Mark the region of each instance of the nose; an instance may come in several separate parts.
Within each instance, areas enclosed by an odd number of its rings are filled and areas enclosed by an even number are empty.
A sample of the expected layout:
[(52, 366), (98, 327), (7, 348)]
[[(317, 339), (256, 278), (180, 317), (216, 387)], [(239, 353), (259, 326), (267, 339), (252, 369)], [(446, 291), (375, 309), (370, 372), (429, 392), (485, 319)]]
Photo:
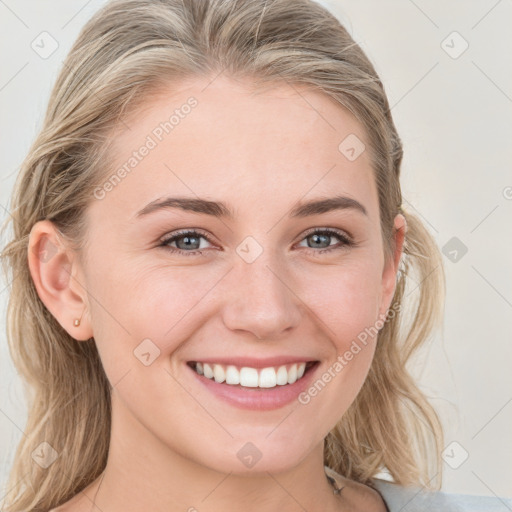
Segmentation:
[(299, 324), (301, 317), (301, 302), (293, 287), (289, 273), (270, 260), (262, 256), (252, 263), (239, 262), (230, 274), (230, 279), (227, 285), (230, 289), (226, 296), (226, 301), (223, 311), (223, 320), (226, 327), (233, 331), (243, 331), (248, 332), (260, 339), (278, 339), (285, 336)]

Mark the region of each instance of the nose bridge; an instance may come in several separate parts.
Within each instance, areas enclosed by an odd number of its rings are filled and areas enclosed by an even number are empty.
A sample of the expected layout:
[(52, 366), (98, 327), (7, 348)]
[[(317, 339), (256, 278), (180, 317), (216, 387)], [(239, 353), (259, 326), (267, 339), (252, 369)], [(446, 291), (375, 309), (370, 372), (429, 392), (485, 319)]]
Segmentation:
[(243, 241), (237, 249), (238, 254), (234, 263), (235, 267), (231, 273), (229, 286), (232, 291), (224, 307), (224, 320), (226, 327), (235, 330), (243, 330), (252, 332), (258, 339), (279, 337), (283, 332), (299, 324), (300, 318), (299, 300), (291, 288), (289, 274), (278, 259), (275, 251), (258, 249), (252, 240), (247, 240), (245, 246)]

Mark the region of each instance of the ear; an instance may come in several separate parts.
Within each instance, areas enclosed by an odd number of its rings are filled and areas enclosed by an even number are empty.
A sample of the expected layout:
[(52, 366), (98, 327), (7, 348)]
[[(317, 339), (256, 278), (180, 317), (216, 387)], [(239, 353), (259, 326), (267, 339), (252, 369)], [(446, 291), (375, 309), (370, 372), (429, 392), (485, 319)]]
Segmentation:
[[(32, 228), (29, 236), (28, 249), (28, 265), (37, 292), (41, 300), (63, 328), (74, 338), (78, 340), (89, 340), (93, 335), (87, 313), (88, 307), (86, 290), (82, 287), (81, 269), (75, 254), (65, 244), (55, 225), (50, 221), (44, 220), (36, 223)], [(75, 327), (74, 323), (75, 319), (80, 319), (80, 325)]]
[(385, 262), (382, 276), (381, 299), (379, 314), (384, 318), (393, 298), (396, 286), (396, 279), (399, 265), (403, 250), (403, 246), (407, 229), (406, 218), (401, 214), (397, 214), (394, 221), (392, 244), (392, 256)]

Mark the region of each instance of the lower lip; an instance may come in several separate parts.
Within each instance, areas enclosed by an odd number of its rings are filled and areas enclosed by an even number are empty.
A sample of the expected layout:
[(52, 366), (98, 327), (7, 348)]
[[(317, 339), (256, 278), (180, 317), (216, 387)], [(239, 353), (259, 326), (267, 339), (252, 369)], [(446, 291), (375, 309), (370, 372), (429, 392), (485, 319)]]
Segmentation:
[(298, 396), (309, 387), (319, 366), (319, 362), (317, 362), (307, 370), (302, 377), (294, 383), (281, 386), (279, 385), (273, 388), (250, 388), (230, 385), (223, 383), (218, 383), (199, 374), (187, 364), (186, 365), (200, 383), (216, 396), (222, 400), (230, 404), (243, 409), (254, 410), (271, 410), (280, 408), (298, 399)]

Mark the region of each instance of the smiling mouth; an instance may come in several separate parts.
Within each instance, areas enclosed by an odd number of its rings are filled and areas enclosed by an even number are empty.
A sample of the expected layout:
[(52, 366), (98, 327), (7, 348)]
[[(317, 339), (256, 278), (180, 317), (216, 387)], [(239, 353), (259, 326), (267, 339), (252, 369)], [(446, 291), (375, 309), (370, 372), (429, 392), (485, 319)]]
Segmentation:
[(232, 386), (252, 388), (274, 388), (278, 386), (284, 386), (292, 384), (301, 379), (308, 371), (319, 363), (319, 361), (307, 361), (263, 368), (255, 368), (246, 366), (242, 367), (238, 367), (234, 365), (228, 365), (212, 363), (204, 363), (196, 361), (191, 361), (186, 364), (193, 369), (196, 373), (216, 382)]

